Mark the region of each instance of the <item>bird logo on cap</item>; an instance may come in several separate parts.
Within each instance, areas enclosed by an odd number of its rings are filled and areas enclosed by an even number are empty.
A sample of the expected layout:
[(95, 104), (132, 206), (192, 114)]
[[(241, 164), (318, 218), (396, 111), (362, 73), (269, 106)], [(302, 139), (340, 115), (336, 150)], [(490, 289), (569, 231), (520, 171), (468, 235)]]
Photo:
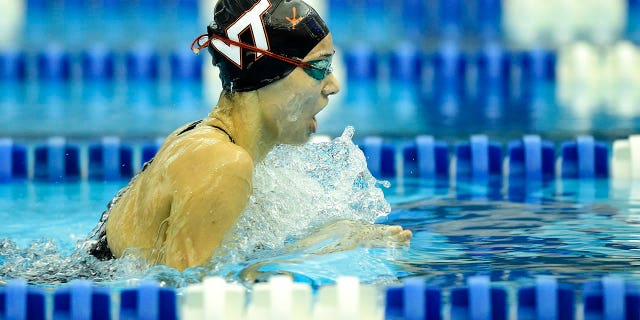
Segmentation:
[(295, 29), (295, 26), (303, 19), (300, 16), (296, 17), (297, 13), (296, 6), (292, 7), (292, 17), (285, 17), (288, 22), (291, 23), (292, 27), (292, 29)]

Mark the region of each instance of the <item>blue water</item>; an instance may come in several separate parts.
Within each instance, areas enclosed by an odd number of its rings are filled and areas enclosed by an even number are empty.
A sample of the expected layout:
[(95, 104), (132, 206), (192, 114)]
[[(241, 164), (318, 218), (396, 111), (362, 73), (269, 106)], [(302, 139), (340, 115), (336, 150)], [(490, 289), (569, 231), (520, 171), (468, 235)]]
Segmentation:
[(386, 223), (399, 223), (414, 230), (414, 239), (405, 260), (398, 261), (408, 274), (447, 279), (455, 275), (470, 273), (490, 273), (498, 280), (516, 280), (524, 275), (552, 274), (568, 282), (577, 282), (607, 273), (619, 273), (624, 276), (637, 277), (640, 265), (637, 260), (640, 244), (637, 186), (623, 183), (617, 185), (608, 181), (574, 181), (553, 182), (539, 187), (508, 188), (504, 191), (481, 184), (465, 184), (451, 188), (435, 188), (428, 183), (417, 181), (405, 184), (406, 193), (398, 194), (398, 187), (389, 196), (395, 208)]
[[(458, 183), (452, 187), (447, 182), (411, 180), (395, 181), (384, 191), (393, 208), (391, 213), (378, 222), (401, 225), (413, 231), (414, 237), (409, 248), (363, 248), (323, 255), (312, 254), (312, 250), (262, 257), (227, 268), (229, 278), (250, 283), (275, 273), (291, 273), (300, 281), (306, 281), (316, 285), (331, 283), (340, 274), (352, 274), (372, 283), (389, 283), (408, 276), (423, 276), (428, 282), (445, 287), (462, 284), (464, 274), (490, 274), (494, 281), (516, 282), (540, 274), (553, 274), (564, 282), (579, 283), (607, 274), (617, 274), (627, 278), (637, 278), (640, 274), (640, 264), (637, 257), (640, 252), (640, 185), (603, 181), (555, 181), (535, 189), (529, 185), (526, 189), (504, 186), (488, 186), (484, 183)], [(76, 241), (83, 238), (95, 225), (100, 213), (109, 199), (124, 183), (82, 183), (59, 184), (20, 183), (0, 185), (0, 219), (3, 223), (0, 238), (10, 238), (14, 243), (0, 242), (1, 262), (12, 261), (7, 255), (15, 244), (22, 250), (21, 257), (34, 252), (33, 242), (44, 238), (53, 239), (55, 245), (37, 242), (35, 252), (44, 252), (42, 260), (53, 259), (47, 254), (59, 255), (63, 265), (74, 250)], [(183, 275), (167, 268), (157, 267), (140, 274), (113, 274), (91, 275), (89, 267), (82, 276), (104, 281), (125, 281), (127, 277), (151, 277), (177, 286), (197, 280), (199, 270)], [(53, 283), (66, 281), (63, 274), (59, 279), (44, 277)], [(3, 279), (15, 274), (2, 274)], [(256, 270), (258, 275), (247, 275)]]
[[(364, 1), (367, 5), (352, 9), (363, 1), (332, 0), (329, 18), (339, 53), (346, 57), (362, 54), (346, 66), (336, 63), (336, 76), (343, 75), (343, 90), (319, 116), (319, 133), (338, 136), (348, 124), (357, 128), (356, 140), (367, 135), (404, 138), (426, 133), (448, 142), (467, 138), (472, 134), (484, 134), (501, 142), (535, 133), (557, 142), (586, 133), (607, 141), (635, 133), (640, 126), (640, 116), (619, 114), (611, 107), (593, 113), (579, 113), (555, 103), (552, 73), (534, 47), (524, 49), (535, 61), (510, 60), (510, 69), (501, 73), (484, 72), (480, 61), (485, 43), (501, 43), (499, 7), (496, 1), (483, 1), (469, 8), (469, 2), (450, 1), (451, 6), (438, 6), (436, 1), (402, 1), (382, 15), (390, 1)], [(332, 281), (338, 275), (353, 274), (368, 282), (386, 282), (417, 274), (442, 287), (458, 283), (464, 274), (491, 273), (493, 280), (515, 281), (538, 274), (553, 274), (571, 283), (613, 273), (636, 278), (640, 268), (637, 258), (640, 246), (640, 185), (609, 181), (554, 181), (540, 185), (530, 182), (504, 183), (404, 180), (391, 180), (391, 188), (383, 190), (393, 209), (390, 215), (379, 222), (402, 225), (415, 233), (410, 248), (363, 248), (327, 255), (300, 252), (264, 257), (229, 267), (229, 277), (249, 281), (272, 273), (287, 272), (317, 285)], [(197, 24), (193, 5), (174, 9), (167, 0), (162, 7), (139, 7), (107, 1), (68, 10), (58, 6), (40, 11), (34, 4), (60, 1), (31, 1), (25, 33), (36, 44), (59, 43), (74, 56), (68, 71), (47, 78), (47, 68), (38, 69), (34, 57), (50, 49), (44, 45), (33, 48), (16, 42), (16, 47), (30, 49), (25, 75), (0, 83), (0, 137), (10, 137), (22, 142), (61, 136), (84, 141), (112, 135), (127, 139), (162, 137), (183, 124), (204, 117), (215, 103), (216, 91), (196, 75), (182, 80), (171, 78), (167, 52), (185, 52), (191, 39), (204, 30), (202, 22)], [(84, 255), (73, 255), (75, 244), (91, 231), (110, 198), (127, 182), (110, 183), (86, 182), (58, 184), (24, 182), (0, 185), (0, 278), (20, 276), (35, 282), (55, 283), (81, 276), (103, 281), (119, 281), (134, 277), (153, 277), (179, 284), (198, 276), (198, 271), (182, 276), (163, 268), (120, 274), (131, 265), (101, 265)], [(115, 71), (89, 79), (77, 55), (94, 44), (98, 32), (109, 52), (117, 54)], [(151, 60), (139, 47), (144, 42), (148, 51), (160, 48), (161, 74), (130, 78), (139, 69), (126, 66), (122, 55), (129, 53), (141, 54), (140, 68)], [(637, 40), (638, 18), (630, 20), (629, 38)], [(8, 266), (17, 267), (23, 273), (10, 273)], [(146, 32), (163, 26), (163, 33)], [(410, 41), (417, 53), (403, 46)], [(391, 62), (394, 54), (400, 55), (399, 62)], [(247, 276), (250, 270), (257, 270), (259, 275)], [(356, 67), (356, 62), (365, 64), (363, 71)], [(202, 63), (209, 63), (206, 55), (200, 56)], [(367, 27), (367, 34), (353, 33)], [(639, 14), (635, 3), (631, 16)], [(405, 16), (401, 25), (392, 23)], [(99, 21), (86, 26), (84, 21)]]

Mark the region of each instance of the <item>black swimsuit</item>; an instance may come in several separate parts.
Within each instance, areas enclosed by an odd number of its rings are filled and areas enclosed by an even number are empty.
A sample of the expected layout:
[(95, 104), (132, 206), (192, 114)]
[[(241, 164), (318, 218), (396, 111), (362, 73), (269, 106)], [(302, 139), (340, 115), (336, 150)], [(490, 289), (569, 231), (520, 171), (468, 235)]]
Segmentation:
[[(124, 193), (135, 179), (135, 176), (127, 186), (121, 189), (112, 200), (108, 203), (107, 208), (102, 214), (98, 224), (92, 231), (83, 245), (89, 248), (87, 250), (89, 254), (90, 254), (102, 261), (114, 259), (113, 254), (108, 246), (106, 230), (106, 223), (110, 214), (110, 210), (112, 207)], [(193, 129), (203, 121), (199, 120), (191, 123), (183, 130), (176, 135), (178, 136)], [(231, 142), (235, 144), (234, 140), (228, 132), (222, 128), (217, 126), (210, 126), (225, 133)], [(142, 172), (152, 163), (153, 158), (143, 165), (141, 172)]]

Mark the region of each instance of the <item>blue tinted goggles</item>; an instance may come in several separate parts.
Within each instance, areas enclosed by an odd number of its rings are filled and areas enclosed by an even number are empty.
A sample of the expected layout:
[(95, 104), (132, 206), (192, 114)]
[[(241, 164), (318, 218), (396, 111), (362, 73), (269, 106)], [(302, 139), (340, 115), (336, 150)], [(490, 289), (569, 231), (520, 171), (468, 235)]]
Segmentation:
[(302, 67), (304, 72), (311, 77), (315, 79), (320, 81), (326, 78), (333, 70), (331, 65), (332, 61), (332, 57), (328, 57), (330, 58), (320, 60), (316, 60), (305, 62), (305, 65)]

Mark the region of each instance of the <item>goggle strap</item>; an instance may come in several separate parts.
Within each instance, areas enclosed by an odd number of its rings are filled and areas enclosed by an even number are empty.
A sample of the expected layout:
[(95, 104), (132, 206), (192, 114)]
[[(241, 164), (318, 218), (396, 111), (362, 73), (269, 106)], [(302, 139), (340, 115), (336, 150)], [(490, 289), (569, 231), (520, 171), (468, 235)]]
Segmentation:
[[(252, 46), (236, 41), (213, 34), (213, 38), (221, 41), (228, 45), (232, 45), (249, 50), (260, 53), (273, 58), (286, 62), (305, 69), (310, 69), (314, 67), (305, 62), (280, 55), (274, 53), (269, 51), (265, 50)], [(212, 38), (209, 38), (208, 34), (201, 34), (192, 42), (191, 49), (197, 56), (201, 50), (210, 46), (211, 44)], [(202, 42), (203, 38), (207, 38), (203, 44)]]

